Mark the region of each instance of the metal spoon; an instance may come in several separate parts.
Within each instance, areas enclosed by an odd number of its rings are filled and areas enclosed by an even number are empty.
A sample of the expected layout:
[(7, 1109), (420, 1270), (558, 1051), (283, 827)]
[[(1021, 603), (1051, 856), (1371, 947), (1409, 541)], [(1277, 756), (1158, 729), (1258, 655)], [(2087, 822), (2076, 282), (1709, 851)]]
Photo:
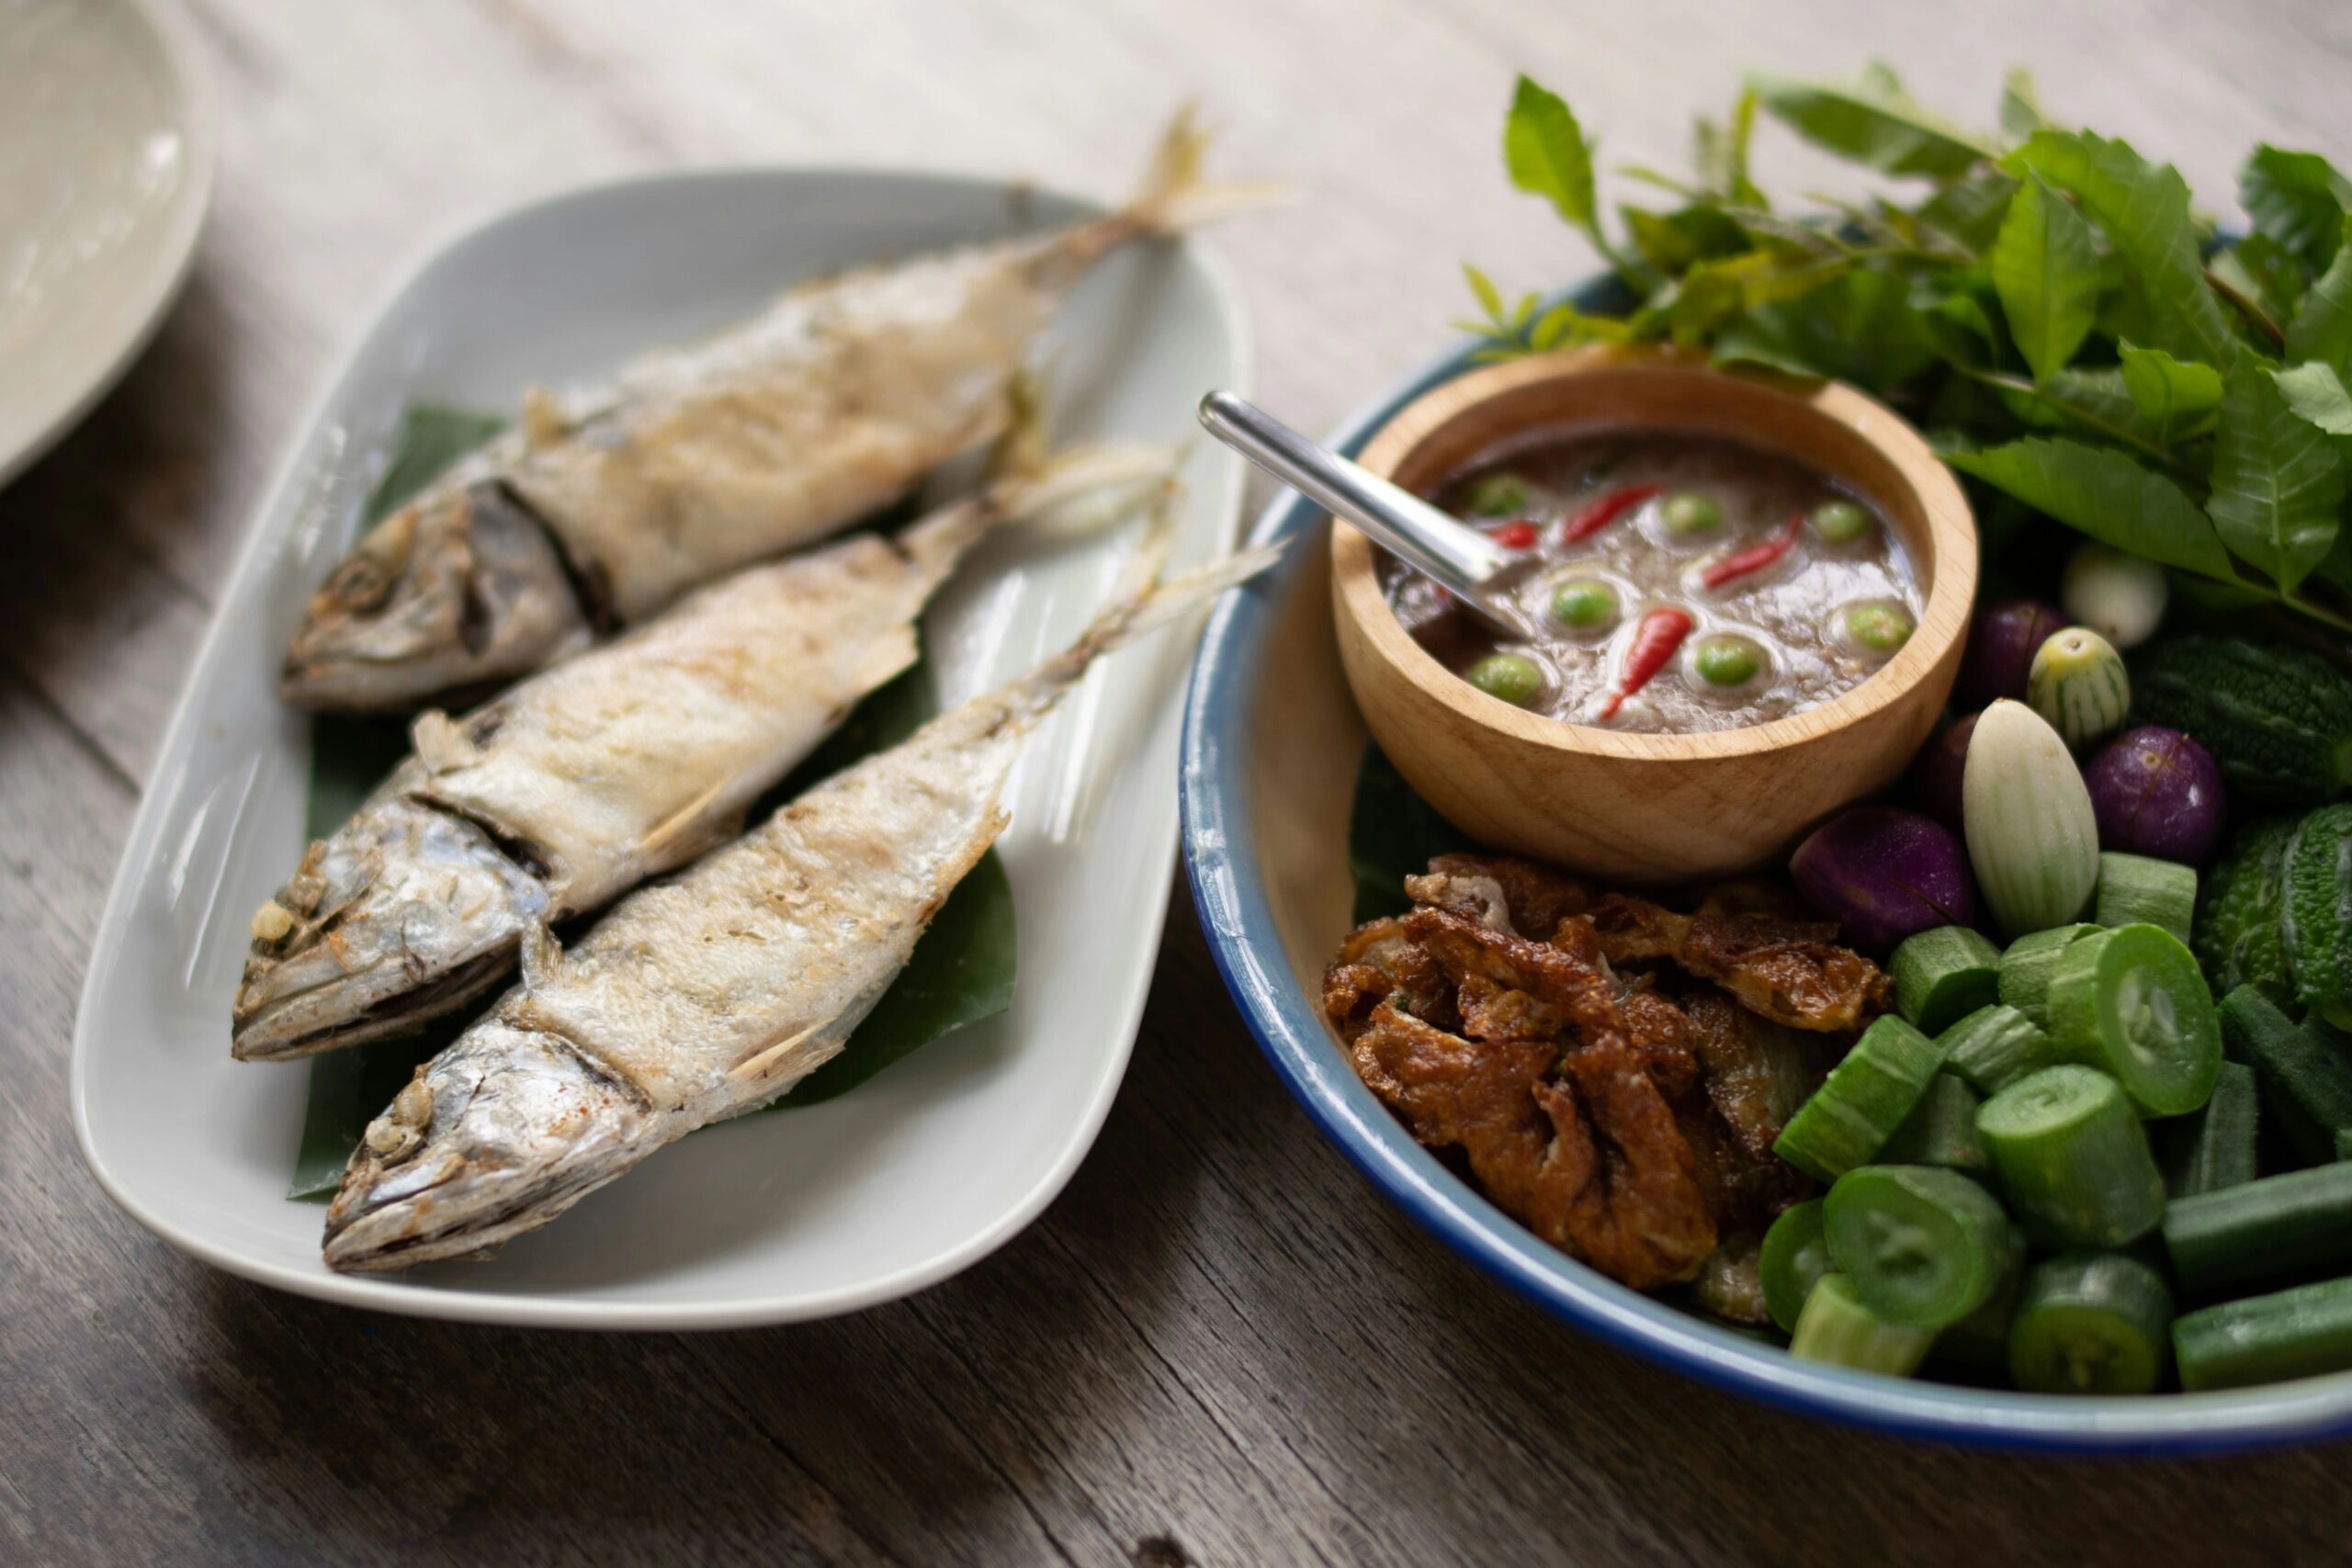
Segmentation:
[(1199, 406), (1199, 420), (1210, 433), (1279, 479), (1347, 520), (1387, 549), (1453, 592), (1474, 614), (1510, 638), (1525, 639), (1530, 632), (1515, 604), (1498, 589), (1528, 558), (1507, 549), (1396, 485), (1329, 451), (1229, 391), (1206, 393)]

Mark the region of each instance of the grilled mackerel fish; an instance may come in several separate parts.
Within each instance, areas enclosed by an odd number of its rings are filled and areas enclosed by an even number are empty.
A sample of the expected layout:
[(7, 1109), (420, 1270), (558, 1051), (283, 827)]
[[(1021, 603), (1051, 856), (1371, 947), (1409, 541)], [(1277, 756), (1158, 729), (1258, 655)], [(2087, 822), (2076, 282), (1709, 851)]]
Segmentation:
[(1265, 197), (1263, 190), (1202, 180), (1203, 134), (1184, 114), (1169, 130), (1136, 198), (1123, 211), (1041, 237), (966, 248), (809, 283), (785, 295), (762, 314), (698, 346), (651, 354), (600, 386), (527, 393), (518, 427), (458, 464), (363, 536), (312, 598), (283, 665), (281, 694), (303, 707), (348, 711), (412, 711), (446, 694), (484, 690), (586, 646), (615, 626), (637, 622), (719, 573), (820, 538), (891, 503), (949, 458), (997, 437), (1014, 415), (1014, 382), (1043, 326), (1073, 286), (1104, 255), (1135, 240), (1170, 234)]
[(232, 1054), (248, 1061), (286, 1058), (409, 1032), (485, 994), (513, 973), (519, 942), (535, 924), (585, 913), (740, 830), (741, 812), (834, 730), (859, 699), (907, 669), (917, 657), (916, 622), (924, 604), (970, 548), (996, 525), (1091, 509), (1096, 522), (1149, 493), (1174, 461), (1167, 449), (1112, 444), (1077, 450), (1026, 478), (1008, 478), (886, 538), (869, 532), (741, 573), (697, 592), (631, 634), (540, 673), (461, 720), (428, 710), (413, 725), (414, 753), (333, 838), (313, 843), (295, 874), (259, 912), (232, 1018)]
[(526, 946), (522, 984), (415, 1076), (368, 1129), (326, 1215), (324, 1258), (337, 1270), (386, 1270), (485, 1253), (549, 1220), (689, 1131), (767, 1104), (835, 1054), (901, 970), (933, 916), (1007, 825), (1001, 795), (1024, 739), (1099, 656), (1170, 620), (1268, 563), (1263, 552), (1234, 558), (1155, 590), (1143, 570), (1076, 643), (1024, 677), (936, 718), (914, 736), (816, 786), (741, 840), (620, 902), (567, 953), (541, 931)]

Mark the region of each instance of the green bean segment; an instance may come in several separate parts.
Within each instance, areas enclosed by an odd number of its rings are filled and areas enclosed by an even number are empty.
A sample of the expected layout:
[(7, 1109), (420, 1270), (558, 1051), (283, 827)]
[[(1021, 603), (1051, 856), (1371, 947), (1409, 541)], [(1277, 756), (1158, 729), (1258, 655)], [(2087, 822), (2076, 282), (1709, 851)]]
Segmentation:
[(2010, 1223), (1997, 1201), (1979, 1184), (1951, 1169), (1911, 1166), (1871, 1166), (1850, 1171), (1837, 1181), (1825, 1202), (1825, 1226), (1832, 1258), (1865, 1306), (1888, 1322), (1933, 1331), (1957, 1323), (1983, 1305), (2001, 1281), (2012, 1259)]

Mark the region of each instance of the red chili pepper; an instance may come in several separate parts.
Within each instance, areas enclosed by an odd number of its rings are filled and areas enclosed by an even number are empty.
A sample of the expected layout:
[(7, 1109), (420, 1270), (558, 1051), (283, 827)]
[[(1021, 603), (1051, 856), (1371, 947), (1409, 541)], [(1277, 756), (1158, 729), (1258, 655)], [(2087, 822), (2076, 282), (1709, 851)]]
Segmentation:
[(1538, 529), (1532, 522), (1521, 520), (1505, 524), (1492, 531), (1491, 536), (1499, 546), (1515, 550), (1525, 550), (1534, 547), (1538, 539)]
[(1624, 701), (1640, 691), (1671, 659), (1695, 625), (1692, 615), (1676, 607), (1661, 607), (1647, 612), (1639, 622), (1631, 644), (1618, 686), (1601, 708), (1599, 717), (1605, 719), (1614, 717)]
[(1564, 537), (1566, 543), (1578, 542), (1600, 531), (1626, 513), (1659, 493), (1662, 487), (1649, 485), (1630, 487), (1608, 493), (1573, 515), (1565, 525)]
[(1791, 515), (1780, 532), (1770, 540), (1727, 557), (1703, 571), (1702, 581), (1707, 588), (1715, 589), (1737, 579), (1758, 571), (1779, 560), (1793, 547), (1805, 519), (1803, 513)]

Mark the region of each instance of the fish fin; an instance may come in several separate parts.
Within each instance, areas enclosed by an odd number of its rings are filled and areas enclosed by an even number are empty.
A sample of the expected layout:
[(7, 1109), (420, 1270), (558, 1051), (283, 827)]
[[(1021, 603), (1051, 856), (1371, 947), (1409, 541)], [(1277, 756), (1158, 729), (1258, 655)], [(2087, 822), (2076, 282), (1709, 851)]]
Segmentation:
[(1160, 580), (1182, 525), (1183, 488), (1172, 479), (1161, 488), (1139, 548), (1125, 569), (1108, 603), (1075, 642), (1017, 681), (1007, 692), (1012, 713), (1032, 720), (1051, 709), (1095, 660), (1177, 620), (1221, 592), (1265, 570), (1280, 559), (1289, 537), (1218, 559), (1164, 582)]
[(526, 449), (537, 448), (553, 443), (566, 434), (571, 423), (558, 394), (547, 387), (536, 384), (526, 388), (522, 399), (520, 429)]
[(1181, 457), (1178, 449), (1134, 441), (1115, 440), (1080, 445), (1040, 461), (1033, 469), (1005, 474), (978, 496), (950, 503), (900, 534), (898, 546), (937, 577), (944, 577), (980, 536), (1001, 524), (1017, 524), (1025, 530), (1070, 539), (1099, 532), (1128, 517), (1160, 485), (1169, 481)]
[(1211, 135), (1201, 123), (1196, 106), (1189, 101), (1180, 107), (1159, 141), (1136, 192), (1120, 215), (1136, 229), (1153, 234), (1172, 235), (1234, 214), (1286, 201), (1294, 195), (1286, 187), (1265, 182), (1209, 181), (1201, 171)]
[(831, 1020), (822, 1020), (807, 1025), (780, 1039), (754, 1050), (728, 1069), (727, 1077), (741, 1082), (754, 1081), (763, 1076), (825, 1027)]
[(480, 760), (481, 752), (465, 728), (439, 709), (426, 709), (412, 724), (412, 741), (414, 753), (429, 775), (437, 775), (471, 765)]
[(1138, 505), (1171, 479), (1182, 454), (1178, 448), (1136, 441), (1109, 440), (1075, 446), (1052, 457), (1033, 472), (1012, 476), (989, 487), (986, 497), (1006, 521), (1056, 533), (1090, 534), (1132, 514)]
[(552, 968), (563, 957), (560, 943), (544, 920), (535, 920), (525, 931), (520, 940), (519, 953), (522, 987), (526, 993), (533, 991), (551, 976)]
[[(714, 818), (704, 816), (712, 802), (734, 779), (724, 779), (702, 792), (644, 835), (632, 849), (631, 854), (641, 862), (660, 858), (664, 865), (677, 864), (699, 852), (700, 849), (737, 835), (743, 817), (740, 809)], [(899, 660), (897, 668), (911, 660)]]

